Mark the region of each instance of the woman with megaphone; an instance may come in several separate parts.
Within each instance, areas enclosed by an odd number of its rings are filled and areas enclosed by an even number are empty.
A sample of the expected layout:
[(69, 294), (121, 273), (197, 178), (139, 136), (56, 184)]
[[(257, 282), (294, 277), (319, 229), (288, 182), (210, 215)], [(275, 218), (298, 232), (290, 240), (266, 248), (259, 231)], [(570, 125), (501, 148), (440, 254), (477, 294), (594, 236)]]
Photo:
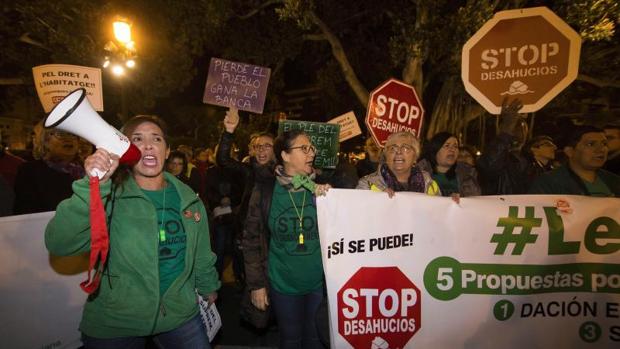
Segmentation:
[(89, 219), (93, 192), (100, 192), (109, 234), (109, 250), (104, 250), (92, 281), (82, 288), (92, 291), (85, 305), (80, 328), (85, 348), (143, 348), (149, 337), (159, 348), (211, 348), (200, 317), (196, 291), (211, 303), (215, 301), (220, 283), (214, 266), (215, 257), (211, 250), (206, 211), (202, 202), (190, 188), (172, 175), (164, 171), (165, 160), (169, 153), (163, 121), (156, 116), (140, 115), (128, 121), (121, 131), (142, 153), (135, 165), (119, 165), (119, 157), (101, 148), (85, 159), (84, 167), (91, 180), (96, 173), (106, 173), (101, 177), (98, 188), (93, 190), (88, 177), (74, 182), (72, 197), (60, 203), (55, 214), (46, 229), (45, 240), (48, 250), (55, 255), (75, 255), (87, 252), (100, 242), (90, 232), (95, 228)]

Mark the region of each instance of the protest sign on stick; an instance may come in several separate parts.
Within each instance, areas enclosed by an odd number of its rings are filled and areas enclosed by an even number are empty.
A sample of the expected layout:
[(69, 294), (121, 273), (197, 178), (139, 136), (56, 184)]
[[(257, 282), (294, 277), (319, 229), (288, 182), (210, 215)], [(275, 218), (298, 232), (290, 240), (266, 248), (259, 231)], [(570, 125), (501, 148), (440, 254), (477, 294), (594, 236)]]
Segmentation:
[(235, 62), (213, 57), (211, 60), (203, 98), (204, 103), (227, 107), (234, 107), (238, 109), (255, 113), (262, 114), (264, 106), (271, 69), (267, 67), (258, 66), (240, 62)]
[(361, 134), (362, 132), (358, 123), (355, 115), (353, 111), (348, 112), (327, 122), (331, 124), (336, 124), (340, 125), (340, 130), (339, 141), (342, 142)]
[(466, 91), (491, 114), (500, 114), (503, 98), (519, 98), (523, 103), (522, 113), (534, 112), (540, 109), (574, 81), (578, 74), (581, 40), (580, 35), (547, 7), (537, 7), (502, 11), (498, 12), (477, 31), (465, 44), (462, 51), (462, 78)]

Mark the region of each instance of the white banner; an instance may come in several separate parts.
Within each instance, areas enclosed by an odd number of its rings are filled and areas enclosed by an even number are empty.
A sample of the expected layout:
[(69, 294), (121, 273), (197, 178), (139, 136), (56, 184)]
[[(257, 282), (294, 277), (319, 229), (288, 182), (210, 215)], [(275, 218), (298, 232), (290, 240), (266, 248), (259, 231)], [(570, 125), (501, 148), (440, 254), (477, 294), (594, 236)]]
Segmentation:
[(55, 212), (33, 214), (0, 218), (0, 295), (0, 335), (2, 347), (14, 349), (51, 348), (77, 348), (81, 346), (80, 335), (78, 328), (86, 295), (79, 287), (79, 283), (87, 278), (85, 271), (88, 266), (88, 256), (64, 257), (49, 256), (44, 244), (44, 229)]
[(44, 110), (48, 114), (66, 95), (79, 88), (85, 88), (88, 100), (96, 111), (103, 111), (103, 105), (102, 82), (101, 69), (97, 68), (62, 64), (49, 64), (32, 68), (35, 86)]
[[(332, 348), (591, 348), (619, 348), (620, 342), (620, 199), (570, 196), (515, 196), (462, 198), (459, 205), (448, 198), (398, 192), (391, 200), (387, 194), (368, 191), (331, 189), (327, 196), (318, 198), (318, 220), (329, 303)], [(569, 201), (573, 213), (557, 213), (554, 204), (559, 198)]]

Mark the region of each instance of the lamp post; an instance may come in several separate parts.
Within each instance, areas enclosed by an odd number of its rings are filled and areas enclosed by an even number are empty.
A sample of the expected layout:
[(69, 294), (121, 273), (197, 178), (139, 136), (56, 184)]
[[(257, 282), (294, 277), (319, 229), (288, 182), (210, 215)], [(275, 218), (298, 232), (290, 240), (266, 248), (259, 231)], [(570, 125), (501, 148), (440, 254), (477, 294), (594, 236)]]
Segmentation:
[(128, 116), (124, 78), (126, 72), (126, 68), (133, 69), (136, 65), (136, 52), (135, 43), (132, 39), (131, 30), (131, 25), (129, 21), (119, 17), (113, 23), (114, 40), (107, 42), (104, 49), (107, 53), (103, 64), (103, 68), (111, 70), (112, 74), (118, 78), (121, 97), (121, 113), (120, 117), (123, 122)]

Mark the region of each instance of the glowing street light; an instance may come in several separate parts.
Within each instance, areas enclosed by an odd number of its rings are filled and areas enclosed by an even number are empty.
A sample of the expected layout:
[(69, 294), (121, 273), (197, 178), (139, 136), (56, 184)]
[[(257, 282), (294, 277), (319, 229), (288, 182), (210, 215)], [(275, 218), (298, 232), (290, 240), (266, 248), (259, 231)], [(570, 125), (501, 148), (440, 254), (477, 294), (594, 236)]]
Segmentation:
[(120, 19), (114, 22), (113, 23), (113, 29), (116, 40), (126, 45), (130, 42), (132, 41), (131, 38), (131, 27), (129, 23), (126, 21)]
[[(128, 20), (120, 18), (113, 22), (113, 31), (115, 39), (107, 42), (104, 47), (104, 50), (110, 54), (105, 57), (103, 65), (104, 69), (112, 65), (123, 65), (129, 68), (133, 68), (136, 64), (135, 60), (136, 54), (136, 50), (135, 43), (132, 39), (131, 30), (131, 25)], [(118, 73), (121, 70), (116, 69)], [(117, 75), (123, 75), (121, 74), (114, 74)]]
[(127, 74), (126, 68), (133, 69), (136, 65), (135, 59), (137, 56), (135, 43), (132, 39), (131, 29), (131, 25), (129, 21), (118, 16), (117, 19), (112, 23), (114, 39), (107, 42), (104, 47), (106, 54), (103, 65), (104, 68), (109, 69), (113, 75), (117, 78), (118, 86), (120, 90), (121, 103), (121, 110), (120, 115), (122, 119), (128, 116), (128, 111), (126, 99), (126, 88), (123, 76)]
[(112, 68), (112, 73), (117, 76), (122, 76), (124, 74), (125, 70), (121, 65), (114, 65)]

